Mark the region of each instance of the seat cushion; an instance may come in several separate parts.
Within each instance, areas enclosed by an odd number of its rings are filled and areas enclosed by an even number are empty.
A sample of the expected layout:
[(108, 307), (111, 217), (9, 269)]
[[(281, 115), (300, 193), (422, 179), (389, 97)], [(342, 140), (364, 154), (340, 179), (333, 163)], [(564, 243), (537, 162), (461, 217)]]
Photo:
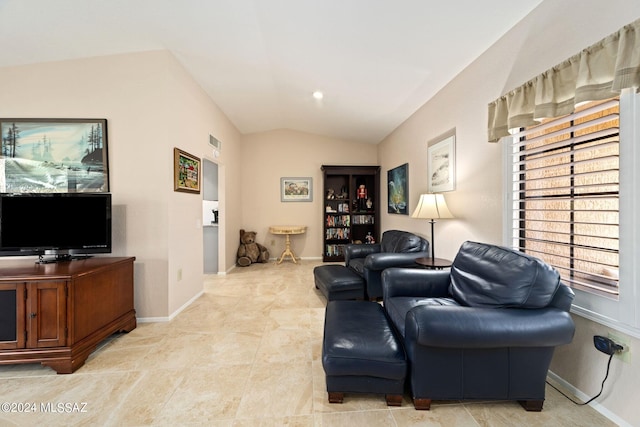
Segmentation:
[(385, 301), (385, 309), (390, 320), (403, 338), (405, 334), (405, 319), (408, 312), (413, 308), (417, 306), (427, 305), (438, 306), (459, 306), (459, 304), (454, 300), (450, 298), (429, 298), (409, 296), (399, 296), (395, 297), (389, 298)]
[(506, 248), (487, 244), (472, 242), (465, 242), (461, 247), (451, 267), (451, 281), (449, 293), (456, 301), (463, 305), (475, 307), (487, 307), (542, 308), (547, 306), (551, 302), (560, 283), (559, 273), (552, 267), (538, 259), (527, 254)]
[(349, 260), (349, 262), (348, 267), (362, 277), (364, 277), (364, 265), (366, 258), (356, 258)]

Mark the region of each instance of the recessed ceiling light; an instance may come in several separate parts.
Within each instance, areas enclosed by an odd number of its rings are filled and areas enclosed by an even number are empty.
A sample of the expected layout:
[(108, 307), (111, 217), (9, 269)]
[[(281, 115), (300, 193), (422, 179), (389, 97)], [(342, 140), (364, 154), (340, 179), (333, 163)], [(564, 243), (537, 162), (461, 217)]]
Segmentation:
[(318, 100), (319, 100), (323, 99), (324, 94), (320, 91), (317, 91), (313, 92), (313, 97)]

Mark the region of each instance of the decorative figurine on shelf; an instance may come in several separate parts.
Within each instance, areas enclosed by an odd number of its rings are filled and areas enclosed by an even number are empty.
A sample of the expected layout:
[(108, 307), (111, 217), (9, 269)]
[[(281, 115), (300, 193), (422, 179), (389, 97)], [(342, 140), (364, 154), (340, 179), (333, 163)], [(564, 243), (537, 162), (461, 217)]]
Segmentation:
[(367, 210), (371, 210), (373, 206), (373, 203), (371, 198), (368, 198), (366, 202), (366, 204)]
[(365, 235), (365, 240), (366, 244), (375, 244), (375, 239), (372, 234), (371, 232), (368, 232), (366, 236)]
[(344, 186), (343, 186), (339, 195), (338, 198), (343, 199), (347, 199), (349, 198), (347, 190), (348, 189)]
[(358, 209), (361, 210), (366, 210), (367, 191), (366, 187), (363, 183), (358, 187), (357, 191)]
[(329, 188), (327, 192), (327, 200), (332, 200), (336, 198), (335, 193), (335, 191), (331, 188)]

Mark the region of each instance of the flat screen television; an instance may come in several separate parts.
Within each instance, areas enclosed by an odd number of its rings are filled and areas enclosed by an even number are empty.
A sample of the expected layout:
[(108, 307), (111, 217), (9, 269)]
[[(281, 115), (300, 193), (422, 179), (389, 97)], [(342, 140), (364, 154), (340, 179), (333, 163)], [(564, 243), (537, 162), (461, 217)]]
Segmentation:
[(43, 262), (43, 256), (51, 256), (56, 260), (66, 259), (100, 253), (110, 253), (112, 248), (111, 193), (43, 193), (15, 194), (5, 193), (0, 195), (0, 256), (21, 256), (38, 255)]

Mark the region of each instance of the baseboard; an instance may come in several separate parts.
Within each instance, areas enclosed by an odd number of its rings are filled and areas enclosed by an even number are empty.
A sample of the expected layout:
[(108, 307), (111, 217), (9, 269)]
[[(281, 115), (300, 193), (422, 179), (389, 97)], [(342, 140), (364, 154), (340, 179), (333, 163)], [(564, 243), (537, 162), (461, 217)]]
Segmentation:
[[(312, 261), (322, 260), (322, 256), (312, 256), (310, 257), (296, 257), (296, 260), (314, 260)], [(280, 255), (276, 257), (270, 257), (269, 259), (269, 263), (273, 262), (274, 263), (278, 263), (276, 262), (280, 259)], [(220, 274), (226, 274), (228, 273), (235, 268), (238, 267), (237, 264), (235, 264), (224, 273), (217, 273)], [(291, 258), (285, 258), (284, 261), (288, 261), (291, 262)]]
[(179, 314), (187, 308), (196, 300), (202, 295), (204, 294), (204, 290), (202, 290), (167, 317), (154, 317), (138, 318), (136, 319), (138, 323), (145, 323), (164, 322), (168, 322), (172, 320)]
[(166, 322), (170, 321), (170, 317), (139, 317), (136, 319), (138, 324), (139, 323), (153, 323)]
[[(177, 310), (173, 313), (167, 317), (141, 317), (137, 318), (137, 323), (143, 323), (166, 322), (170, 321), (174, 318), (181, 312), (185, 309), (204, 293), (204, 291), (201, 291)], [(233, 270), (239, 267), (235, 264), (226, 271), (216, 273), (214, 274), (225, 276)], [(301, 260), (321, 260), (323, 257), (302, 257)], [(277, 261), (277, 258), (270, 258), (270, 261)], [(214, 275), (213, 273), (210, 275)]]
[[(590, 399), (592, 396), (587, 395), (551, 371), (548, 371), (548, 378), (559, 385), (564, 389), (568, 391), (584, 402)], [(633, 427), (633, 426), (599, 403), (595, 401), (588, 405), (611, 421), (622, 427)]]

